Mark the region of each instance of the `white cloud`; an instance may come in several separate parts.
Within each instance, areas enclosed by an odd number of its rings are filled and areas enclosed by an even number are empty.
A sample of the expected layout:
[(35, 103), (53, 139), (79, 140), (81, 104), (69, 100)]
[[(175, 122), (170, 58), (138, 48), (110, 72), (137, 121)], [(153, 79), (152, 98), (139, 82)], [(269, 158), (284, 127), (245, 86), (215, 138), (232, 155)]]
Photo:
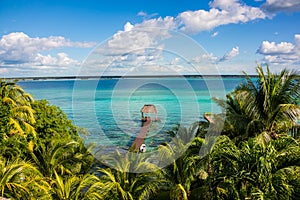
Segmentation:
[(138, 12), (137, 16), (139, 16), (143, 17), (147, 16), (147, 13), (143, 11), (139, 11), (141, 12)]
[[(141, 23), (134, 25), (136, 27), (157, 27), (174, 30), (180, 30), (186, 33), (191, 34), (200, 33), (198, 32), (211, 30), (219, 26), (229, 24), (245, 23), (251, 21), (258, 19), (265, 19), (267, 16), (260, 8), (256, 7), (252, 7), (242, 3), (238, 0), (215, 0), (210, 3), (210, 10), (205, 10), (187, 11), (180, 13), (175, 17), (167, 16), (163, 18), (158, 16), (158, 18), (145, 20)], [(147, 13), (142, 11), (137, 14), (144, 17), (147, 16)]]
[(36, 66), (51, 66), (56, 65), (57, 61), (57, 58), (53, 57), (50, 55), (45, 55), (47, 56), (41, 55), (39, 52), (34, 59), (34, 60), (31, 64), (35, 65)]
[(297, 48), (300, 48), (300, 34), (295, 34), (294, 38), (295, 42)]
[(216, 56), (212, 53), (208, 54), (204, 54), (200, 56), (198, 56), (192, 59), (191, 62), (195, 64), (204, 63), (210, 62), (214, 63), (218, 60), (219, 60), (217, 56)]
[(196, 64), (202, 64), (202, 65), (206, 63), (216, 64), (220, 62), (228, 61), (232, 59), (238, 55), (239, 53), (239, 47), (233, 47), (231, 51), (227, 52), (224, 56), (220, 57), (215, 56), (213, 53), (205, 54), (196, 57), (191, 60), (191, 63)]
[(124, 26), (124, 31), (130, 31), (135, 27), (129, 22), (127, 22)]
[(175, 30), (177, 29), (179, 25), (177, 21), (174, 17), (169, 16), (163, 17), (165, 18), (160, 17), (153, 19), (146, 20), (139, 24), (136, 24), (135, 27), (140, 28), (145, 28), (145, 27), (149, 28), (153, 27), (166, 29)]
[[(164, 41), (173, 36), (170, 31), (182, 31), (188, 33), (197, 33), (203, 31), (207, 31), (219, 26), (234, 23), (245, 23), (252, 20), (267, 18), (263, 11), (256, 7), (251, 7), (241, 3), (237, 0), (215, 0), (210, 3), (210, 9), (208, 10), (187, 11), (179, 14), (175, 17), (170, 16), (147, 19), (148, 14), (142, 11), (138, 13), (138, 16), (144, 17), (144, 21), (134, 25), (129, 22), (126, 23), (123, 30), (119, 31), (103, 45), (96, 49), (95, 53), (98, 54), (98, 58), (95, 54), (96, 59), (92, 59), (95, 66), (102, 69), (108, 66), (114, 66), (118, 68), (124, 68), (136, 65), (152, 66), (157, 65), (164, 59), (163, 53), (165, 48)], [(212, 55), (204, 59), (216, 62), (218, 61), (225, 61), (233, 58), (239, 54), (239, 50), (237, 46), (221, 58), (218, 58)], [(219, 32), (213, 32), (212, 37), (217, 36)]]
[(62, 53), (57, 53), (57, 55), (55, 57), (48, 54), (49, 55), (43, 55), (39, 53), (37, 53), (35, 57), (31, 60), (27, 62), (23, 62), (5, 63), (1, 63), (2, 66), (7, 67), (17, 68), (20, 67), (26, 67), (40, 69), (43, 67), (46, 68), (62, 68), (67, 67), (78, 66), (82, 63), (79, 61), (75, 60), (71, 58), (70, 59), (67, 53), (61, 52)]
[(42, 52), (65, 47), (69, 47), (86, 48), (91, 47), (95, 45), (94, 43), (86, 42), (73, 42), (61, 36), (52, 36), (45, 38), (38, 38), (40, 37), (33, 38), (22, 32), (15, 32), (2, 36), (0, 43), (0, 63), (2, 63), (2, 66), (26, 66), (24, 65), (33, 66), (45, 66), (43, 65), (52, 66), (66, 66), (80, 63), (70, 58), (64, 53), (58, 53), (56, 58), (50, 55), (43, 55)]
[(264, 56), (264, 58), (265, 62), (274, 64), (279, 65), (279, 64), (284, 65), (294, 65), (292, 64), (299, 65), (300, 63), (300, 58), (299, 60), (300, 54), (300, 34), (296, 34), (294, 37), (295, 43), (286, 42), (274, 43), (276, 42), (263, 41), (257, 52), (258, 53)]
[(206, 31), (222, 25), (231, 24), (244, 23), (258, 19), (265, 19), (267, 16), (260, 8), (252, 7), (242, 4), (237, 0), (215, 0), (210, 3), (211, 9), (208, 11), (203, 10), (191, 11), (187, 11), (179, 14), (177, 18), (182, 26), (180, 29), (181, 30), (187, 33), (197, 33), (202, 31)]
[(175, 57), (171, 62), (170, 64), (172, 65), (176, 65), (180, 63), (181, 61), (182, 60), (178, 57)]
[(135, 70), (130, 70), (137, 67), (137, 66), (144, 71), (148, 71), (150, 66), (157, 68), (158, 64), (163, 58), (162, 52), (164, 48), (163, 40), (171, 37), (169, 32), (165, 29), (155, 28), (155, 24), (154, 26), (149, 28), (148, 25), (150, 24), (163, 23), (168, 20), (160, 18), (156, 20), (147, 20), (147, 25), (141, 24), (133, 26), (131, 23), (127, 22), (124, 27), (124, 30), (118, 32), (111, 37), (108, 41), (97, 48), (92, 54), (85, 62), (86, 70), (95, 71), (92, 73), (98, 73), (100, 76), (103, 73), (117, 73), (123, 74), (127, 71), (137, 71)]
[[(199, 10), (182, 12), (173, 17), (171, 16), (152, 18), (158, 14), (147, 14), (146, 12), (140, 11), (137, 15), (143, 18), (142, 22), (134, 25), (128, 22), (124, 25), (124, 29), (114, 34), (112, 38), (98, 48), (95, 52), (100, 57), (94, 58), (88, 61), (99, 67), (105, 67), (109, 65), (124, 69), (136, 65), (152, 66), (161, 69), (162, 67), (157, 63), (163, 60), (164, 44), (162, 41), (171, 37), (169, 30), (176, 31), (181, 31), (190, 34), (195, 34), (204, 31), (208, 31), (222, 25), (244, 23), (259, 19), (265, 19), (267, 16), (261, 8), (249, 6), (238, 0), (214, 0), (209, 4), (210, 8), (207, 10)], [(94, 43), (78, 42), (74, 42), (59, 36), (52, 36), (45, 38), (32, 38), (23, 33), (12, 33), (2, 37), (0, 41), (0, 62), (4, 65), (20, 65), (49, 66), (59, 66), (63, 67), (75, 65), (80, 65), (79, 61), (74, 60), (64, 53), (59, 53), (55, 55), (46, 54), (45, 51), (66, 47), (71, 47), (86, 48), (94, 46)], [(205, 59), (215, 62), (228, 60), (233, 58), (239, 54), (239, 48), (235, 47), (221, 58), (218, 58), (212, 54), (208, 54)], [(215, 32), (210, 36), (216, 37), (219, 32)], [(266, 4), (272, 2), (268, 0)]]
[(271, 13), (282, 12), (293, 12), (300, 11), (300, 4), (299, 0), (266, 0), (266, 2), (267, 3), (263, 4), (262, 8)]
[(262, 54), (266, 54), (270, 55), (275, 54), (288, 54), (292, 53), (295, 47), (292, 43), (287, 42), (283, 42), (276, 44), (275, 42), (263, 41), (259, 49), (258, 48), (258, 53)]
[(219, 62), (227, 61), (235, 57), (239, 54), (239, 47), (235, 47), (233, 48), (232, 49), (232, 50), (226, 53), (223, 57), (219, 59)]
[(9, 72), (8, 68), (0, 68), (0, 74), (7, 74)]
[(96, 51), (98, 53), (107, 56), (119, 56), (130, 53), (144, 54), (147, 48), (161, 48), (163, 47), (159, 44), (160, 40), (170, 37), (170, 36), (167, 30), (163, 30), (156, 28), (143, 28), (131, 27), (130, 23), (126, 23), (125, 28), (124, 26), (124, 31), (120, 31), (113, 35), (111, 39), (107, 41), (107, 43), (99, 47)]
[(211, 37), (215, 37), (219, 35), (219, 32), (214, 32), (211, 36)]
[(70, 58), (69, 59), (68, 54), (62, 52), (57, 54), (58, 55), (57, 64), (59, 66), (65, 67), (70, 66), (75, 66), (73, 65), (77, 66), (81, 64), (82, 63), (78, 61)]
[(212, 53), (204, 54), (200, 56), (198, 56), (192, 59), (191, 62), (195, 64), (202, 63), (209, 63), (218, 64), (220, 62), (228, 61), (234, 58), (238, 55), (239, 55), (239, 47), (237, 46), (238, 47), (233, 47), (232, 50), (226, 53), (221, 57), (219, 57), (215, 55)]
[(136, 15), (142, 17), (145, 19), (149, 19), (158, 15), (158, 13), (155, 13), (149, 14), (143, 11), (141, 11)]

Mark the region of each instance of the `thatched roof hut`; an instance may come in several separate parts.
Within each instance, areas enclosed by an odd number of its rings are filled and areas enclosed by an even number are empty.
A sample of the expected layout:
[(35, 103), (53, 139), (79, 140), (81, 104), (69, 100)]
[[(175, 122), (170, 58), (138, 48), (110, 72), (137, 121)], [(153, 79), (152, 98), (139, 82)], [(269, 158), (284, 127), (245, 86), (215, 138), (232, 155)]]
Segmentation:
[(157, 111), (156, 107), (152, 104), (145, 104), (141, 110), (142, 113), (157, 113)]
[(147, 113), (147, 114), (151, 114), (155, 113), (156, 117), (157, 120), (157, 112), (158, 114), (156, 107), (152, 104), (145, 104), (141, 110), (142, 116), (142, 120), (145, 120), (144, 114)]

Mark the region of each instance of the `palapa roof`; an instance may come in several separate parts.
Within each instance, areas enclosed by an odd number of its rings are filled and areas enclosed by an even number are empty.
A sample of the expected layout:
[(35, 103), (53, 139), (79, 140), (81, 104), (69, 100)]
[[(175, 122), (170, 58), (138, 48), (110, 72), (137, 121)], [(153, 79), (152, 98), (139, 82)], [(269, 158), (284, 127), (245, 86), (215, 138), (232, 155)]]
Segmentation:
[(152, 104), (145, 104), (141, 110), (142, 113), (157, 113), (157, 111), (156, 107)]

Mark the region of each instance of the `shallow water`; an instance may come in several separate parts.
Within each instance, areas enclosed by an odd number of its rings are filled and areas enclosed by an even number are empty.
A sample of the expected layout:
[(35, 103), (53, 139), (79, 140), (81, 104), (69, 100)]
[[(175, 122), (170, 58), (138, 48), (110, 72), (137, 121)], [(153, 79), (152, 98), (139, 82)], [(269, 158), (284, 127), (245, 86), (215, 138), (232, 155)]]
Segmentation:
[(210, 112), (218, 113), (222, 110), (212, 101), (211, 97), (219, 97), (224, 98), (225, 94), (233, 90), (244, 79), (240, 78), (206, 78), (148, 78), (144, 79), (140, 78), (134, 78), (130, 79), (112, 79), (90, 80), (55, 80), (33, 81), (21, 81), (19, 83), (25, 90), (33, 95), (35, 99), (46, 99), (51, 103), (60, 107), (76, 125), (87, 128), (91, 134), (85, 138), (87, 143), (93, 142), (101, 146), (116, 146), (127, 149), (131, 144), (141, 127), (141, 115), (140, 110), (144, 104), (154, 104), (157, 108), (160, 122), (153, 122), (149, 133), (145, 142), (149, 148), (154, 147), (161, 143), (169, 140), (169, 135), (165, 132), (171, 129), (177, 124), (187, 126), (196, 121), (203, 120), (203, 112)]

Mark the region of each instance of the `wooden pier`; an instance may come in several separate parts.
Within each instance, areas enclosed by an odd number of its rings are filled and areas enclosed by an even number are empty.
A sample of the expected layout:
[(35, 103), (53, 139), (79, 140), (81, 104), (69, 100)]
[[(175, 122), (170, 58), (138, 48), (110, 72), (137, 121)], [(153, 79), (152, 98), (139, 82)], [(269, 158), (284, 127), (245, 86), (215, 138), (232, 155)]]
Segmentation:
[(145, 117), (144, 120), (146, 121), (143, 121), (142, 128), (141, 128), (139, 133), (136, 138), (132, 144), (131, 148), (130, 149), (134, 151), (139, 151), (140, 146), (144, 143), (144, 139), (146, 138), (147, 134), (148, 133), (150, 128), (152, 124), (152, 120), (151, 117)]
[(214, 124), (215, 123), (213, 119), (212, 120), (212, 116), (206, 113), (204, 113), (204, 117), (210, 124)]

